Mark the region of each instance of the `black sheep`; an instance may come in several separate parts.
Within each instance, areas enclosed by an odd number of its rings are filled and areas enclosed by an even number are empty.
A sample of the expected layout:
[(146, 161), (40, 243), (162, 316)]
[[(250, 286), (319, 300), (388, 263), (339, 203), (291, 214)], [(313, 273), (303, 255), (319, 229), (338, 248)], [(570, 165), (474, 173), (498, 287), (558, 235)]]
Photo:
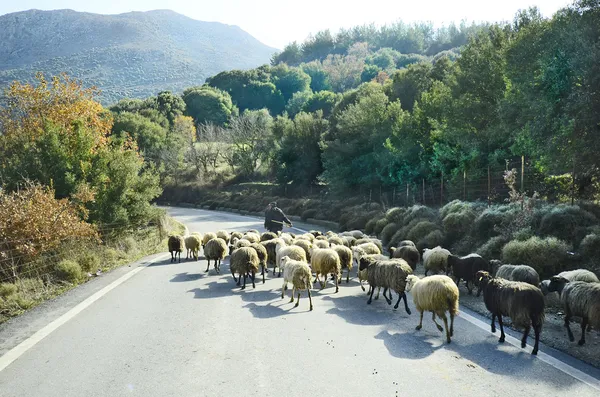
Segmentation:
[[(454, 255), (450, 255), (448, 258), (448, 265), (446, 273), (448, 274), (451, 270), (454, 277), (455, 277), (457, 286), (459, 285), (461, 279), (463, 279), (466, 283), (468, 294), (471, 295), (476, 273), (481, 270), (489, 271), (489, 263), (478, 254), (470, 254), (460, 258)], [(481, 289), (479, 286), (477, 296), (480, 297)], [(471, 283), (471, 287), (469, 287), (469, 283)]]

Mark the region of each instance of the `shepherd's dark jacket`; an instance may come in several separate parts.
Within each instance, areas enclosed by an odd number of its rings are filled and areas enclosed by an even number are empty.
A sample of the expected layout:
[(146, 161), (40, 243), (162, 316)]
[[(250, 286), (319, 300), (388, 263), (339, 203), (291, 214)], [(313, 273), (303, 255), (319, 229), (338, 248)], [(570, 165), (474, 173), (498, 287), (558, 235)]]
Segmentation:
[(283, 224), (272, 221), (284, 222), (291, 225), (291, 222), (285, 215), (281, 209), (277, 207), (272, 208), (265, 211), (265, 219), (264, 226), (268, 231), (275, 232), (282, 231), (283, 227)]

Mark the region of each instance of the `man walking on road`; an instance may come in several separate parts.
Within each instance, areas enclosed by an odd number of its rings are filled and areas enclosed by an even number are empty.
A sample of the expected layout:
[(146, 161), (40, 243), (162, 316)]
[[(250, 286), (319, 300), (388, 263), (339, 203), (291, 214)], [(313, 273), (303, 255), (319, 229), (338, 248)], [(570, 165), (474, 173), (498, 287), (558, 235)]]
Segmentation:
[(265, 219), (264, 226), (268, 231), (276, 233), (281, 232), (285, 223), (290, 227), (293, 226), (291, 222), (286, 216), (281, 209), (277, 207), (277, 202), (271, 202), (267, 207), (265, 213)]

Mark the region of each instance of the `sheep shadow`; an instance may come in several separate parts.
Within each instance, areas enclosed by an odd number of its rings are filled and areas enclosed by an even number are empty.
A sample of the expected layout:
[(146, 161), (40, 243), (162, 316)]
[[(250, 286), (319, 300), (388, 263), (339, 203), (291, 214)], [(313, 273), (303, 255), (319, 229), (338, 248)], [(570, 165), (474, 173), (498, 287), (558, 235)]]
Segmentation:
[(185, 272), (183, 273), (179, 273), (174, 276), (173, 277), (170, 281), (171, 282), (181, 282), (196, 281), (205, 277), (205, 273), (191, 273)]
[[(276, 306), (271, 303), (264, 305), (258, 305), (252, 302), (244, 306), (243, 307), (248, 309), (255, 318), (266, 319), (295, 314), (300, 314), (305, 312), (309, 312), (309, 303), (307, 295), (303, 295), (298, 308), (294, 307), (295, 303), (289, 303), (289, 294), (282, 299), (279, 300), (283, 302), (280, 306)], [(287, 306), (290, 307), (283, 308)]]
[(389, 306), (381, 294), (378, 300), (373, 299), (370, 305), (366, 303), (368, 299), (367, 294), (361, 291), (361, 295), (343, 296), (339, 298), (329, 295), (321, 297), (324, 300), (329, 300), (336, 306), (326, 311), (329, 314), (333, 314), (342, 318), (349, 323), (359, 325), (383, 325), (388, 324), (398, 319), (398, 317), (405, 318), (409, 317), (404, 308), (403, 303), (401, 303), (397, 310), (393, 309), (394, 302)]
[(222, 277), (214, 281), (209, 282), (203, 287), (194, 288), (186, 292), (194, 292), (194, 299), (211, 299), (223, 297), (227, 296), (231, 296), (233, 292), (232, 289), (233, 284), (226, 282), (219, 282), (225, 278)]

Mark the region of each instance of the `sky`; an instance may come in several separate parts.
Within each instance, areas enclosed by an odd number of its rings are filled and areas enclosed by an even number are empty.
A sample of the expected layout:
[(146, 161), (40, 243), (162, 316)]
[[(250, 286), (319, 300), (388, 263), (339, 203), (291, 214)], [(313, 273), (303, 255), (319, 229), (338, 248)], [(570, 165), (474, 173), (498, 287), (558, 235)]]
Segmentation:
[(169, 9), (198, 20), (219, 22), (240, 27), (267, 45), (281, 49), (288, 43), (295, 40), (301, 42), (311, 33), (315, 33), (320, 30), (329, 29), (334, 33), (343, 27), (348, 28), (358, 25), (373, 23), (379, 26), (401, 19), (405, 22), (429, 21), (438, 27), (453, 21), (458, 23), (462, 20), (479, 22), (486, 21), (511, 21), (517, 10), (537, 5), (544, 16), (550, 17), (557, 10), (571, 3), (571, 0), (408, 0), (369, 0), (365, 1), (347, 0), (186, 0), (85, 0), (0, 0), (0, 15), (36, 8), (46, 10), (69, 8), (73, 10), (106, 14), (114, 14), (132, 11), (144, 11), (158, 9)]

